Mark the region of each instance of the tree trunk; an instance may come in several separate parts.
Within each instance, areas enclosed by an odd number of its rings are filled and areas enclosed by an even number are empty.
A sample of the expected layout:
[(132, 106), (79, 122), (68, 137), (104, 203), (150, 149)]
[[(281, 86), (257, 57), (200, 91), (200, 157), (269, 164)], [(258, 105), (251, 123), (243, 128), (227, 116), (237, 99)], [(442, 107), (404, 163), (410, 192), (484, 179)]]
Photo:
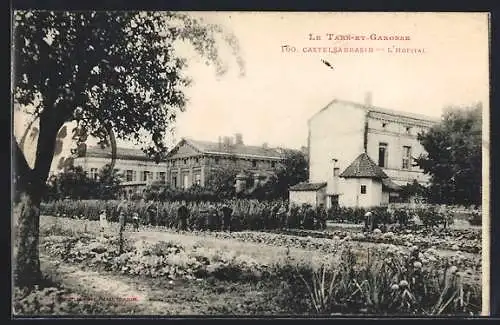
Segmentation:
[(39, 283), (42, 278), (40, 267), (39, 252), (39, 231), (40, 209), (40, 194), (33, 191), (25, 191), (20, 193), (20, 201), (18, 204), (17, 210), (14, 215), (15, 219), (15, 229), (16, 229), (14, 241), (15, 241), (14, 250), (14, 281), (16, 286), (25, 287), (30, 287)]

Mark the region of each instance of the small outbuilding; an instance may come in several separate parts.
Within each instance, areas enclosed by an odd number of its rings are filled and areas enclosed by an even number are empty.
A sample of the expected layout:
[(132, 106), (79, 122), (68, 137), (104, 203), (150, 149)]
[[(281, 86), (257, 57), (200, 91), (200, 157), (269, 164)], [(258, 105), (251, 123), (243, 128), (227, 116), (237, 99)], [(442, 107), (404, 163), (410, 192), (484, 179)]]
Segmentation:
[(339, 205), (346, 207), (371, 207), (388, 205), (391, 194), (399, 191), (399, 186), (392, 181), (382, 169), (365, 153), (361, 153), (339, 176), (342, 180), (340, 186)]
[(290, 187), (289, 190), (289, 198), (290, 204), (300, 205), (305, 204), (309, 204), (315, 208), (321, 204), (325, 204), (326, 196), (326, 192), (327, 182), (321, 183), (300, 183)]

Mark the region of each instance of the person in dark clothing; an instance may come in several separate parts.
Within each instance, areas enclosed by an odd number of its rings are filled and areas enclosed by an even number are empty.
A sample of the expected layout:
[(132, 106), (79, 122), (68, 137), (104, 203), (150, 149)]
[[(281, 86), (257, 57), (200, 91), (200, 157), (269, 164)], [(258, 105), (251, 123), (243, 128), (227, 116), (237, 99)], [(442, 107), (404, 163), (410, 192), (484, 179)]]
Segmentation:
[(289, 228), (295, 228), (300, 226), (300, 219), (301, 208), (294, 204), (291, 204), (287, 213), (286, 227)]
[(208, 211), (207, 222), (208, 229), (211, 231), (215, 231), (217, 226), (217, 223), (218, 215), (216, 207), (212, 204), (209, 207)]
[(187, 220), (189, 216), (189, 210), (184, 203), (178, 208), (177, 212), (178, 220), (179, 220), (179, 224), (178, 226), (179, 230), (183, 230), (183, 231), (187, 230)]
[(320, 204), (318, 207), (316, 214), (317, 219), (319, 228), (323, 230), (326, 229), (327, 212), (323, 204)]
[(304, 217), (302, 225), (303, 225), (304, 229), (311, 229), (313, 228), (315, 215), (314, 211), (310, 205), (305, 205), (304, 208)]
[(231, 218), (233, 210), (226, 204), (224, 204), (222, 208), (223, 220), (223, 230), (226, 231), (231, 231)]
[(133, 212), (133, 217), (132, 219), (133, 223), (133, 227), (134, 231), (139, 231), (139, 215), (136, 211), (134, 214)]
[(287, 210), (284, 204), (280, 204), (282, 205), (279, 205), (279, 208), (276, 214), (277, 215), (276, 219), (277, 218), (278, 225), (282, 227), (283, 228), (285, 228), (287, 223)]
[(156, 226), (157, 224), (157, 219), (156, 214), (157, 216), (157, 211), (156, 207), (153, 202), (149, 202), (146, 208), (146, 224), (150, 224)]
[(364, 216), (365, 220), (365, 224), (364, 231), (372, 232), (375, 228), (375, 222), (373, 213), (371, 211), (367, 211)]

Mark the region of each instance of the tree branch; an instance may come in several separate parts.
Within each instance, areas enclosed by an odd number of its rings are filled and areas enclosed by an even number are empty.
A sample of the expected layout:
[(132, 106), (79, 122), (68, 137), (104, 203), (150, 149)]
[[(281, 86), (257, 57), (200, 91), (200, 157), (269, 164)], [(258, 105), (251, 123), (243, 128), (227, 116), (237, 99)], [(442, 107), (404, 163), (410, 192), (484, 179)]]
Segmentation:
[(13, 156), (12, 154), (14, 160), (13, 165), (14, 165), (13, 172), (14, 182), (16, 191), (18, 190), (22, 190), (26, 189), (29, 185), (31, 180), (31, 176), (32, 170), (29, 166), (24, 154), (16, 141), (15, 137), (12, 137), (11, 152), (12, 150)]
[(39, 128), (40, 130), (37, 145), (35, 162), (33, 170), (38, 181), (44, 183), (48, 176), (55, 149), (57, 133), (62, 125), (64, 124), (63, 119), (57, 117), (57, 109), (53, 108), (40, 116), (40, 121)]
[(15, 137), (12, 137), (12, 146), (11, 150), (15, 151), (14, 152), (13, 154), (15, 167), (14, 171), (16, 175), (20, 175), (21, 176), (29, 174), (32, 170), (29, 166), (26, 159), (24, 154), (16, 140)]
[(30, 122), (27, 127), (20, 141), (19, 146), (20, 148), (24, 148), (24, 144), (27, 136), (31, 128), (34, 123), (38, 118), (37, 114)]

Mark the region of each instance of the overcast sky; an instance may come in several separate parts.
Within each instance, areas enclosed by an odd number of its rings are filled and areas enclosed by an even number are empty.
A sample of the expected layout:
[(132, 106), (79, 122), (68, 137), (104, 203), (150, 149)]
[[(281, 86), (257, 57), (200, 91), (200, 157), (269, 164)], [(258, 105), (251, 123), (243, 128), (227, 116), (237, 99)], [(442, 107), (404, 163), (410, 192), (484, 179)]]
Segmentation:
[[(179, 116), (177, 127), (177, 137), (187, 136), (209, 140), (217, 140), (218, 136), (241, 132), (247, 144), (266, 143), (296, 148), (307, 144), (307, 119), (335, 98), (363, 102), (366, 91), (372, 92), (373, 105), (404, 111), (439, 116), (446, 105), (466, 105), (481, 101), (487, 106), (489, 94), (488, 73), (488, 23), (486, 14), (454, 13), (282, 13), (222, 13), (199, 13), (205, 20), (221, 24), (238, 37), (246, 67), (246, 76), (240, 78), (236, 66), (222, 80), (217, 80), (212, 68), (206, 66), (194, 56), (189, 71), (195, 82), (188, 92), (190, 99), (187, 111)], [(360, 35), (409, 35), (411, 41), (328, 41), (325, 33)], [(384, 48), (383, 52), (354, 54), (304, 53), (302, 48), (311, 46)], [(385, 49), (392, 46), (425, 50), (423, 54), (391, 54)], [(296, 54), (282, 53), (281, 46), (289, 44), (297, 48)], [(322, 35), (323, 41), (308, 41), (308, 33)], [(335, 68), (330, 70), (320, 59), (328, 60)]]
[[(184, 47), (179, 48), (179, 53), (188, 57), (189, 68), (186, 72), (195, 81), (186, 93), (189, 99), (186, 111), (178, 116), (175, 138), (169, 140), (171, 144), (183, 137), (217, 141), (219, 136), (230, 135), (240, 131), (246, 144), (260, 145), (266, 141), (269, 145), (296, 148), (307, 144), (307, 119), (335, 98), (363, 102), (366, 91), (371, 91), (373, 104), (381, 107), (438, 117), (446, 105), (469, 105), (480, 101), (488, 108), (489, 87), (488, 80), (488, 22), (486, 14), (476, 13), (246, 13), (227, 12), (211, 13), (192, 13), (208, 22), (220, 24), (238, 38), (246, 68), (246, 75), (241, 78), (236, 62), (227, 48), (224, 55), (231, 68), (226, 76), (218, 79), (213, 68), (204, 64), (202, 59)], [(410, 41), (336, 41), (327, 39), (326, 33), (370, 36), (372, 34), (410, 36)], [(304, 47), (379, 48), (383, 50), (372, 53), (303, 53)], [(424, 53), (390, 54), (386, 49), (391, 46), (423, 50)], [(296, 46), (296, 53), (282, 53), (282, 45)], [(309, 41), (309, 32), (324, 38), (319, 41)], [(320, 59), (328, 60), (335, 69), (329, 69)], [(15, 128), (22, 130), (21, 122)]]

